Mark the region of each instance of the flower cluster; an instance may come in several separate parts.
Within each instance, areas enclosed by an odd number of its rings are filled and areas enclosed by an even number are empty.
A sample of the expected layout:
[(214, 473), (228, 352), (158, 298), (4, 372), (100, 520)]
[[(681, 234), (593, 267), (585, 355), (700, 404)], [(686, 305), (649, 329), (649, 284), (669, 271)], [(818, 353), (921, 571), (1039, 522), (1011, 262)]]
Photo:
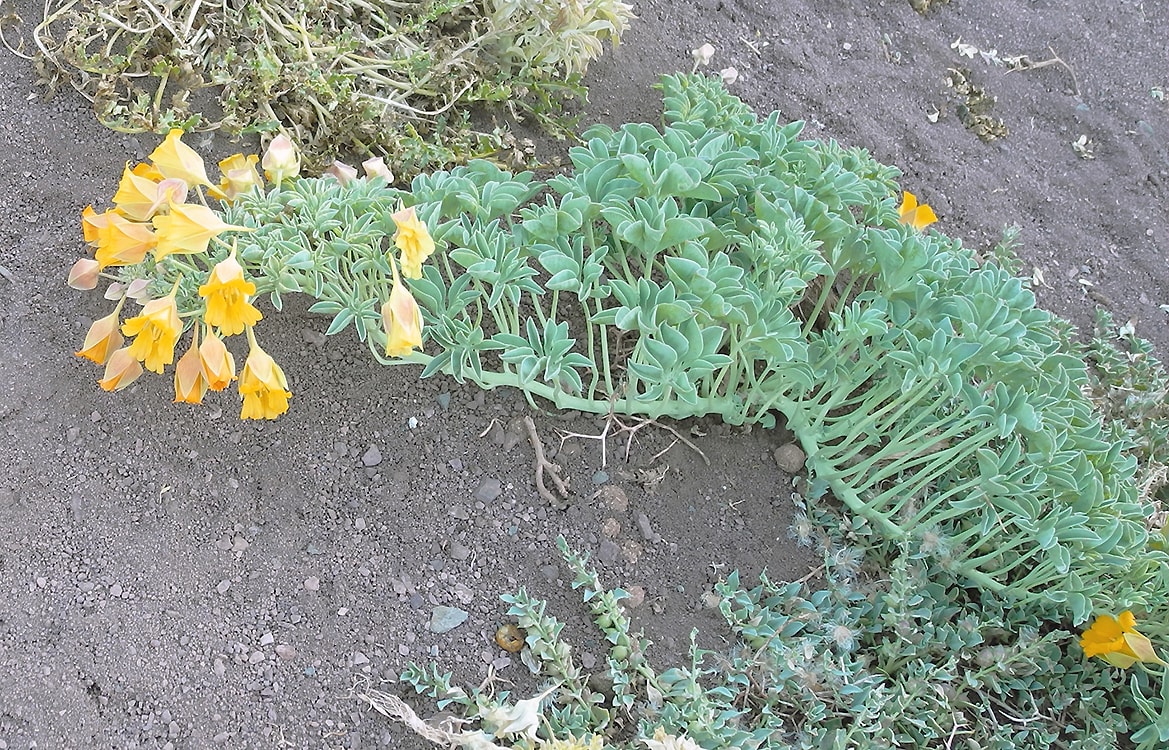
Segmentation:
[[(94, 255), (75, 262), (68, 283), (77, 289), (94, 289), (102, 276), (114, 279), (105, 297), (118, 301), (113, 312), (93, 323), (78, 355), (106, 368), (98, 385), (111, 392), (126, 388), (146, 370), (161, 373), (174, 362), (175, 402), (201, 403), (208, 390), (221, 391), (237, 380), (243, 419), (274, 419), (287, 411), (291, 396), (283, 370), (257, 343), (254, 328), (264, 315), (253, 303), (259, 285), (271, 288), (271, 282), (230, 243), (220, 235), (255, 231), (258, 225), (247, 212), (232, 225), (206, 203), (209, 197), (229, 206), (249, 192), (266, 186), (257, 165), (277, 191), (300, 175), (300, 156), (293, 142), (282, 134), (271, 141), (263, 156), (236, 154), (220, 162), (221, 180), (212, 184), (200, 155), (181, 141), (183, 131), (175, 129), (150, 156), (150, 162), (126, 167), (111, 208), (99, 214), (91, 205), (82, 212), (82, 232)], [(436, 248), (427, 228), (410, 206), (392, 214), (398, 256), (386, 254), (388, 273), (362, 293), (385, 300), (381, 308), (388, 357), (405, 357), (422, 345), (422, 311), (402, 279), (421, 279), (422, 265)], [(223, 339), (246, 333), (250, 353), (237, 377), (236, 361)], [(394, 179), (381, 159), (371, 159), (363, 164), (368, 179)], [(343, 183), (357, 179), (357, 170), (337, 163), (327, 176)], [(175, 364), (175, 347), (186, 329), (190, 330), (190, 345)], [(121, 320), (127, 298), (142, 305), (139, 314)], [(169, 289), (169, 294), (148, 298), (150, 289)]]
[[(174, 367), (175, 402), (200, 403), (208, 390), (224, 390), (237, 378), (234, 358), (222, 338), (246, 332), (252, 348), (238, 379), (244, 418), (273, 418), (287, 410), (290, 395), (282, 369), (256, 343), (252, 328), (263, 316), (250, 300), (257, 290), (232, 252), (212, 265), (209, 249), (213, 241), (227, 247), (220, 234), (251, 231), (249, 227), (227, 224), (205, 202), (207, 195), (228, 203), (264, 183), (256, 168), (258, 156), (236, 154), (219, 163), (222, 179), (217, 185), (210, 181), (202, 158), (181, 140), (183, 131), (174, 129), (150, 156), (150, 162), (125, 168), (111, 208), (99, 214), (90, 205), (81, 214), (84, 239), (94, 250), (94, 257), (79, 259), (70, 272), (69, 284), (78, 289), (93, 289), (109, 267), (141, 267), (143, 277), (159, 267), (178, 266), (179, 278), (164, 297), (145, 298), (149, 279), (138, 276), (128, 284), (113, 283), (106, 296), (118, 299), (114, 312), (94, 322), (78, 355), (106, 368), (98, 384), (107, 391), (121, 390), (136, 380), (144, 369), (159, 373), (175, 361), (175, 348), (186, 326), (183, 318), (190, 318), (191, 344)], [(204, 309), (180, 312), (177, 296), (184, 272), (204, 277), (197, 291)], [(121, 322), (121, 313), (127, 298), (143, 304), (139, 313)], [(197, 195), (201, 202), (187, 203), (188, 195)], [(190, 262), (181, 262), (173, 256), (185, 256)], [(123, 337), (133, 338), (127, 346)]]

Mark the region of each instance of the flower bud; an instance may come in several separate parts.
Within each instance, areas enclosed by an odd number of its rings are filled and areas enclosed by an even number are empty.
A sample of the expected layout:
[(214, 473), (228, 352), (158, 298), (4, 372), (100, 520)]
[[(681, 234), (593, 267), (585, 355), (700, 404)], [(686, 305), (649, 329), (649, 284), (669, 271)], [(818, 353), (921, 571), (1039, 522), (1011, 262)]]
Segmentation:
[(332, 165), (325, 170), (322, 176), (329, 176), (336, 180), (340, 185), (345, 186), (349, 185), (357, 179), (358, 175), (357, 169), (336, 159)]
[(392, 183), (393, 179), (393, 175), (384, 161), (384, 157), (373, 157), (362, 162), (362, 166), (368, 179), (373, 179), (377, 177), (383, 177), (387, 183)]
[(270, 142), (261, 162), (262, 167), (268, 180), (274, 183), (279, 187), (282, 181), (298, 176), (300, 167), (299, 155), (295, 146), (288, 136), (281, 133)]
[(70, 287), (80, 290), (92, 290), (97, 286), (101, 267), (99, 262), (90, 258), (81, 258), (71, 267), (67, 282)]

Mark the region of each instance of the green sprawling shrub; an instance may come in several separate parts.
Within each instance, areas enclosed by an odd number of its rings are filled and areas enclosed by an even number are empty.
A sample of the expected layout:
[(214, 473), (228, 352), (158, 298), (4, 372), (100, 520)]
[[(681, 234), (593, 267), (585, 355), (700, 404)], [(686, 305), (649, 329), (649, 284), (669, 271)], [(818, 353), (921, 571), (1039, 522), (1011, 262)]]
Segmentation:
[(407, 192), (373, 182), (300, 181), (290, 190), (250, 194), (225, 213), (228, 222), (258, 227), (241, 241), (240, 256), (278, 306), (280, 293), (303, 290), (321, 300), (314, 309), (334, 315), (333, 333), (353, 324), (377, 355), (382, 343), (376, 280), (390, 276), (384, 254), (399, 202), (414, 206), (443, 250), (410, 287), (424, 311), (431, 355), (415, 355), (427, 375), (442, 372), (489, 387), (509, 384), (564, 408), (675, 417), (716, 414), (729, 422), (772, 425), (778, 412), (804, 445), (813, 479), (847, 505), (857, 527), (1019, 602), (1067, 613), (1078, 624), (1098, 609), (1151, 606), (1166, 586), (1164, 555), (1147, 550), (1146, 507), (1138, 498), (1129, 438), (1116, 424), (1106, 428), (1083, 389), (1089, 380), (1083, 359), (1061, 347), (1060, 321), (1038, 307), (1025, 282), (992, 263), (981, 264), (958, 241), (934, 231), (924, 233), (898, 221), (895, 169), (878, 164), (863, 151), (798, 138), (801, 123), (782, 125), (776, 113), (762, 121), (716, 82), (696, 75), (665, 78), (665, 126), (592, 127), (571, 154), (574, 171), (541, 184), (483, 162), (416, 178)]

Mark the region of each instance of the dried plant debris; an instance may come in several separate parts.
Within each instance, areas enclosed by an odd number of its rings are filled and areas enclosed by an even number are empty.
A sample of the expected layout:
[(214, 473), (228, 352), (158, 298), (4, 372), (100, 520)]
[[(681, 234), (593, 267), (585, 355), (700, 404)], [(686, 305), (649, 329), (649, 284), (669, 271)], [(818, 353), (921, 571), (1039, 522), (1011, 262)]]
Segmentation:
[(917, 12), (922, 15), (924, 15), (935, 7), (947, 4), (950, 0), (909, 0), (911, 7)]
[(562, 108), (566, 99), (584, 95), (580, 79), (589, 62), (601, 54), (603, 40), (617, 41), (633, 17), (630, 6), (617, 0), (580, 0), (570, 3), (533, 3), (516, 0), (322, 0), (236, 2), (197, 0), (48, 0), (44, 18), (32, 33), (33, 58), (43, 83), (54, 88), (69, 84), (93, 101), (98, 118), (109, 128), (126, 132), (222, 129), (231, 133), (287, 131), (304, 150), (312, 166), (323, 166), (345, 152), (386, 156), (393, 173), (402, 176), (496, 152), (508, 144), (505, 129), (478, 130), (467, 115), (470, 105), (498, 104), (564, 135), (575, 124)]
[(955, 100), (955, 111), (962, 124), (973, 132), (984, 142), (990, 142), (1008, 135), (1009, 131), (1002, 119), (991, 116), (990, 112), (996, 100), (981, 87), (973, 83), (970, 70), (950, 67), (947, 72), (946, 83), (953, 93)]

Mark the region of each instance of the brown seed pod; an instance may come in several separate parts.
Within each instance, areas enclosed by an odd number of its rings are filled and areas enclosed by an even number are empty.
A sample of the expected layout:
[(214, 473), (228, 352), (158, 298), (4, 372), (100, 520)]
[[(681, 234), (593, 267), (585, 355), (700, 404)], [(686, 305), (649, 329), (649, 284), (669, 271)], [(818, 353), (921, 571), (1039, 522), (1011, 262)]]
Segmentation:
[(495, 636), (495, 640), (498, 646), (508, 652), (515, 653), (521, 651), (525, 644), (526, 632), (521, 628), (512, 624), (506, 624), (499, 627), (496, 631)]

